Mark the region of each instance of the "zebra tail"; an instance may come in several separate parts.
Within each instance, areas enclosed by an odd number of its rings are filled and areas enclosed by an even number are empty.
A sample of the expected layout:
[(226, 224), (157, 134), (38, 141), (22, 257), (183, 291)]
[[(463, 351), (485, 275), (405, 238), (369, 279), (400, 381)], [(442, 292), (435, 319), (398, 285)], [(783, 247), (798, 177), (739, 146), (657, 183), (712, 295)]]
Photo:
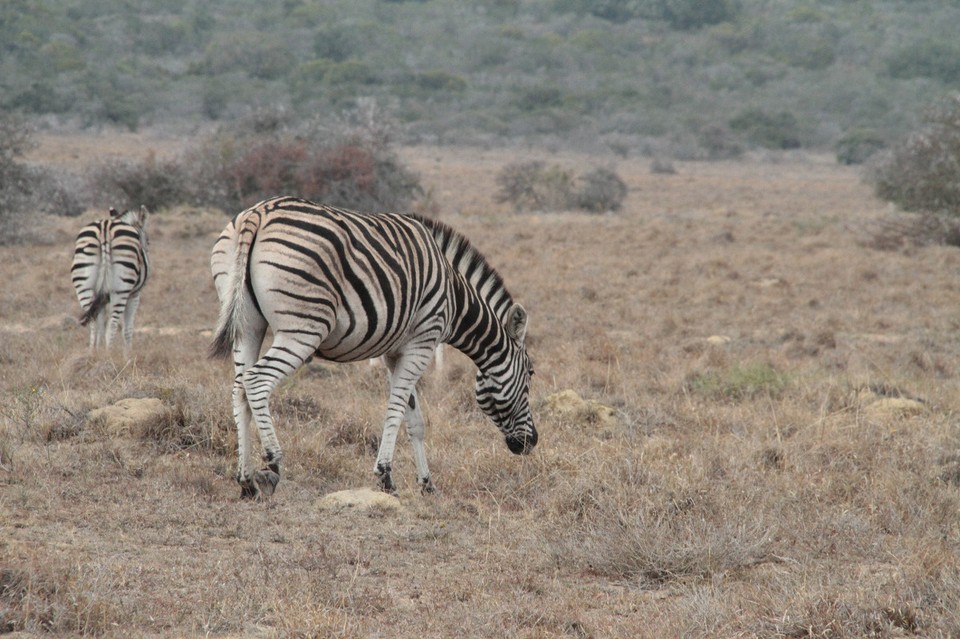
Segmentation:
[(260, 224), (260, 214), (248, 214), (237, 221), (238, 231), (234, 246), (235, 251), (234, 260), (229, 276), (229, 283), (221, 301), (220, 315), (214, 338), (209, 349), (209, 358), (214, 359), (227, 359), (232, 356), (235, 342), (243, 332), (244, 324), (245, 293), (247, 289), (246, 281), (250, 251)]
[(92, 320), (97, 317), (101, 311), (108, 303), (110, 298), (110, 294), (98, 289), (90, 303), (79, 319), (80, 326), (86, 326)]
[[(79, 319), (80, 326), (86, 326), (91, 320), (95, 319), (110, 301), (112, 284), (112, 255), (110, 242), (104, 240), (101, 235), (96, 276), (94, 287), (94, 295), (89, 305)], [(109, 228), (104, 232), (109, 233)]]

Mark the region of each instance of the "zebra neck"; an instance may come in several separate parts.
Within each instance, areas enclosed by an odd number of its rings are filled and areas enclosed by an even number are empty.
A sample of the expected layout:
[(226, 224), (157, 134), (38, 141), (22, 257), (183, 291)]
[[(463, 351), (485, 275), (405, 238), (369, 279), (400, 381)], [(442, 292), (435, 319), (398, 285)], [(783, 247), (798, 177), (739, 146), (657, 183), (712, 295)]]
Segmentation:
[(453, 290), (452, 321), (446, 342), (471, 358), (480, 370), (487, 370), (493, 362), (501, 359), (505, 348), (505, 333), (502, 320), (487, 301), (462, 278), (456, 278)]

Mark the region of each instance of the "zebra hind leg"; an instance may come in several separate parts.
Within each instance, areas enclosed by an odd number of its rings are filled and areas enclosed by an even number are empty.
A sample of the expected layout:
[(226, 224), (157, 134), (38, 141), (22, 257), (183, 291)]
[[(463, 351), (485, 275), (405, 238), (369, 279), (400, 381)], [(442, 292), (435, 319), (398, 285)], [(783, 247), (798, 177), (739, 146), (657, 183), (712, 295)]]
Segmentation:
[(244, 493), (251, 492), (258, 499), (269, 497), (273, 494), (280, 480), (282, 453), (269, 409), (269, 398), (275, 388), (314, 354), (322, 339), (318, 334), (306, 344), (301, 334), (296, 340), (285, 336), (282, 332), (277, 332), (270, 348), (258, 361), (243, 372), (240, 379), (264, 452), (265, 468), (249, 473), (249, 467), (241, 470), (241, 486)]
[(129, 297), (123, 316), (123, 329), (122, 333), (123, 337), (125, 355), (128, 356), (131, 350), (134, 321), (134, 317), (139, 304), (139, 291)]
[(234, 365), (235, 375), (233, 391), (233, 411), (237, 431), (238, 463), (236, 479), (241, 488), (241, 498), (259, 501), (272, 494), (279, 480), (279, 471), (274, 472), (275, 478), (262, 471), (253, 469), (251, 462), (251, 443), (250, 430), (253, 417), (244, 382), (244, 373), (257, 359), (266, 329), (262, 319), (258, 322), (251, 321), (252, 326), (248, 326), (248, 330), (234, 346)]

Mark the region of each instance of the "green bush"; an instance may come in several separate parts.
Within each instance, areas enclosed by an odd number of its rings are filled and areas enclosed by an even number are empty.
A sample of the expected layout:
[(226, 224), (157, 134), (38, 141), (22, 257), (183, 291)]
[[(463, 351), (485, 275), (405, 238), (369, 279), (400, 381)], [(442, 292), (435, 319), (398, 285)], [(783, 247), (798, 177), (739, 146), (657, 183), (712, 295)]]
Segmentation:
[(213, 76), (236, 71), (242, 71), (253, 77), (266, 80), (279, 78), (286, 75), (294, 66), (294, 58), (286, 41), (278, 34), (267, 35), (257, 32), (238, 32), (236, 33), (225, 33), (219, 36), (208, 45), (201, 60), (193, 71)]
[(325, 83), (329, 85), (366, 85), (378, 83), (379, 79), (377, 75), (369, 65), (359, 60), (348, 60), (341, 62), (331, 62), (325, 71), (324, 78)]
[(313, 50), (317, 58), (330, 60), (336, 62), (341, 62), (351, 57), (357, 53), (361, 46), (357, 43), (358, 39), (351, 30), (339, 27), (322, 27), (315, 32), (313, 44)]
[(923, 125), (894, 146), (890, 153), (873, 168), (872, 177), (877, 195), (900, 206), (905, 210), (960, 215), (960, 94), (954, 94), (926, 114)]
[(734, 400), (743, 400), (766, 396), (774, 398), (779, 397), (786, 388), (788, 380), (786, 376), (768, 363), (753, 363), (742, 365), (736, 365), (726, 370), (697, 373), (688, 380), (687, 385), (690, 390), (698, 394), (715, 399), (724, 398)]
[(94, 168), (90, 177), (91, 187), (98, 199), (109, 202), (114, 207), (123, 210), (145, 205), (152, 210), (162, 209), (186, 202), (186, 185), (188, 177), (178, 160), (159, 160), (151, 154), (144, 161), (114, 160), (106, 161)]
[(849, 165), (862, 164), (877, 152), (885, 148), (886, 142), (875, 130), (867, 128), (858, 128), (845, 133), (837, 142), (835, 146), (837, 160), (842, 164)]
[(659, 17), (663, 18), (674, 28), (680, 30), (692, 30), (724, 22), (735, 22), (741, 12), (740, 0), (647, 0), (646, 4), (652, 4)]
[(564, 97), (563, 93), (559, 88), (551, 86), (539, 85), (540, 86), (527, 87), (519, 90), (514, 99), (514, 103), (520, 110), (528, 112), (537, 111), (552, 107), (558, 107), (562, 106)]
[(0, 112), (0, 245), (9, 244), (17, 241), (28, 222), (27, 206), (29, 199), (31, 182), (28, 167), (19, 160), (32, 144), (32, 129), (18, 116)]
[(792, 113), (784, 111), (772, 114), (760, 109), (750, 109), (742, 112), (730, 120), (730, 128), (744, 136), (748, 142), (761, 147), (771, 149), (792, 149), (800, 147), (799, 124), (797, 119)]
[(442, 70), (434, 70), (416, 74), (413, 79), (416, 84), (423, 90), (433, 92), (453, 92), (460, 93), (467, 89), (467, 83), (461, 76)]
[(887, 74), (894, 78), (905, 79), (921, 77), (934, 79), (954, 85), (960, 82), (960, 45), (952, 41), (929, 39), (910, 43), (886, 57), (885, 64)]

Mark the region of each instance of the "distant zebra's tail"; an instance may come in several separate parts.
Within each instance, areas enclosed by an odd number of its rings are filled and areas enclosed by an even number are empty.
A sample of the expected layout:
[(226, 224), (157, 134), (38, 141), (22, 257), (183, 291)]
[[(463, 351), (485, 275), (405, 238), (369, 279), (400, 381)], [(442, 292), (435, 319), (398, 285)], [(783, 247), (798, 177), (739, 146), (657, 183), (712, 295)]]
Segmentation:
[[(96, 274), (93, 284), (93, 295), (88, 306), (84, 310), (79, 319), (80, 326), (86, 326), (90, 321), (95, 319), (109, 304), (111, 299), (110, 284), (112, 280), (112, 259), (108, 228), (102, 228), (99, 239), (99, 252), (95, 266)], [(110, 213), (113, 214), (113, 208)]]
[(104, 307), (110, 303), (110, 294), (101, 290), (97, 290), (89, 305), (84, 311), (80, 317), (79, 322), (81, 326), (86, 326), (92, 320), (96, 318)]
[(209, 358), (226, 359), (231, 357), (237, 337), (243, 333), (244, 319), (245, 294), (247, 287), (247, 275), (250, 252), (261, 223), (261, 212), (254, 210), (239, 214), (235, 222), (236, 237), (233, 241), (234, 258), (227, 275), (227, 286), (222, 292), (219, 318), (213, 341), (209, 349)]

